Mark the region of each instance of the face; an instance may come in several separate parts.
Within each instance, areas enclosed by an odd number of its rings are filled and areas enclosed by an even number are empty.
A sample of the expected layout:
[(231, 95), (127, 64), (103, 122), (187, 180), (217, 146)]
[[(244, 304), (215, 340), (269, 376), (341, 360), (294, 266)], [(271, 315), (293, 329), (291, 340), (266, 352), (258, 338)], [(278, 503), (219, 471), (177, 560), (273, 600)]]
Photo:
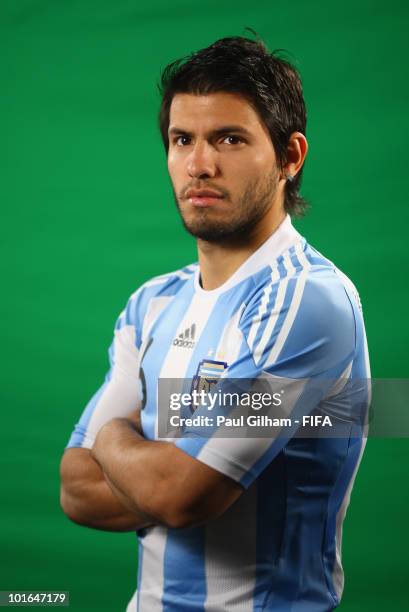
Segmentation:
[(280, 176), (274, 149), (267, 129), (256, 112), (246, 99), (239, 95), (222, 92), (206, 95), (178, 94), (173, 97), (170, 110), (168, 167), (176, 202), (186, 229), (194, 236), (210, 242), (221, 242), (227, 240), (244, 240), (251, 230), (261, 223), (272, 206), (278, 205), (278, 185)]

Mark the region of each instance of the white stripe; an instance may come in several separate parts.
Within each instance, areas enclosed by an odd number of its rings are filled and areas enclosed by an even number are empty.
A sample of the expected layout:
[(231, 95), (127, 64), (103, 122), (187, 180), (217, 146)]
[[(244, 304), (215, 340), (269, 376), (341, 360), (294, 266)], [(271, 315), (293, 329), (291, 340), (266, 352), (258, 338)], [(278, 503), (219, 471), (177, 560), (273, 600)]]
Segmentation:
[[(172, 393), (182, 393), (185, 382), (186, 374), (192, 357), (193, 351), (186, 348), (175, 345), (172, 342), (167, 352), (159, 375), (159, 379), (172, 379)], [(186, 312), (181, 320), (175, 333), (175, 338), (187, 328), (195, 322), (196, 328), (195, 340), (199, 341), (201, 335), (208, 321), (212, 314), (214, 306), (218, 299), (217, 295), (210, 294), (204, 299), (202, 295), (195, 293)], [(158, 431), (159, 427), (159, 407), (157, 407), (157, 412), (155, 422), (155, 438), (159, 439)], [(161, 420), (166, 417), (161, 411)]]
[(253, 345), (263, 316), (267, 310), (267, 307), (273, 287), (274, 283), (278, 281), (280, 277), (277, 265), (271, 272), (271, 280), (270, 284), (265, 287), (259, 306), (258, 313), (254, 316), (253, 320), (248, 337), (248, 344), (251, 351), (253, 351)]
[(335, 382), (334, 384), (325, 396), (322, 401), (329, 399), (339, 394), (347, 383), (351, 373), (353, 364), (352, 360), (346, 367), (340, 376)]
[[(237, 432), (237, 437), (232, 437), (234, 430), (231, 426), (221, 425), (198, 453), (197, 459), (219, 471), (236, 481), (240, 481), (243, 477), (264, 454), (273, 443), (275, 438), (280, 436), (281, 428), (276, 428), (274, 436), (262, 438), (246, 437), (246, 427), (241, 427)], [(270, 379), (273, 392), (278, 388), (284, 390), (286, 400), (282, 408), (284, 413), (280, 416), (286, 417), (290, 415), (296, 403), (303, 392), (308, 379), (289, 379), (275, 376), (263, 371), (259, 378), (263, 383), (263, 390), (265, 390), (265, 385)], [(253, 436), (250, 427), (247, 435)], [(228, 415), (234, 417), (233, 412)]]
[(276, 299), (262, 336), (258, 344), (253, 353), (255, 363), (258, 364), (264, 353), (266, 347), (272, 335), (283, 306), (284, 301), (289, 278), (295, 274), (295, 269), (287, 252), (284, 256), (283, 266), (286, 268), (287, 274), (281, 281), (278, 287)]
[(139, 608), (138, 612), (162, 612), (162, 599), (164, 583), (164, 560), (167, 536), (168, 532), (167, 528), (160, 526), (156, 526), (149, 529), (143, 540), (143, 546), (142, 565), (140, 579), (140, 584), (138, 585), (139, 599)]
[[(369, 412), (369, 408), (371, 404), (372, 400), (372, 389), (371, 374), (368, 348), (366, 332), (363, 320), (362, 322), (362, 328), (364, 343), (364, 354), (365, 364), (366, 380), (368, 396), (368, 400), (367, 413)], [(364, 431), (364, 435), (368, 437), (369, 427), (369, 420), (366, 414), (365, 420)]]
[(137, 596), (138, 592), (136, 590), (131, 599), (128, 603), (126, 610), (126, 612), (137, 612)]
[(194, 264), (190, 264), (185, 268), (192, 272), (195, 272), (199, 265), (198, 263), (192, 263)]
[(298, 277), (292, 300), (283, 324), (277, 338), (263, 367), (266, 368), (274, 364), (283, 347), (293, 324), (299, 308), (304, 290), (309, 270), (311, 266), (303, 251), (300, 251), (297, 255), (303, 268)]
[[(206, 300), (195, 293), (188, 307), (175, 332), (175, 338), (194, 323), (196, 326), (195, 341), (198, 342), (205, 327), (213, 311), (214, 306), (219, 296), (209, 296)], [(160, 372), (159, 378), (181, 378), (185, 377), (192, 355), (192, 350), (177, 346), (172, 343), (164, 360), (163, 366)]]
[(223, 372), (223, 370), (215, 368), (213, 369), (209, 369), (201, 368), (200, 373), (201, 375), (206, 374), (214, 375), (217, 376), (221, 376), (221, 375)]
[(362, 444), (357, 462), (349, 484), (340, 508), (336, 517), (336, 557), (332, 574), (333, 583), (338, 599), (341, 599), (344, 586), (344, 574), (342, 564), (342, 531), (343, 523), (350, 500), (352, 490), (356, 476), (362, 457), (366, 444), (367, 440), (365, 436), (362, 440)]
[(360, 311), (362, 312), (362, 306), (359, 294), (357, 289), (353, 282), (338, 268), (334, 264), (335, 271), (343, 284), (350, 292), (353, 296)]
[(364, 347), (365, 363), (366, 383), (368, 387), (368, 400), (364, 420), (362, 444), (357, 462), (342, 503), (336, 517), (336, 557), (332, 574), (333, 581), (335, 590), (339, 599), (341, 598), (344, 586), (344, 576), (342, 564), (342, 531), (343, 523), (350, 500), (351, 495), (356, 476), (363, 454), (366, 445), (368, 433), (368, 414), (371, 401), (371, 391), (370, 369), (368, 348), (365, 329), (362, 321), (362, 327)]
[[(289, 251), (287, 251), (284, 255), (284, 260), (287, 266), (287, 269), (290, 276), (294, 275), (296, 272), (296, 270), (291, 259), (291, 255)], [(299, 244), (295, 247), (294, 251), (297, 252), (297, 248), (299, 251), (301, 248), (301, 244)]]

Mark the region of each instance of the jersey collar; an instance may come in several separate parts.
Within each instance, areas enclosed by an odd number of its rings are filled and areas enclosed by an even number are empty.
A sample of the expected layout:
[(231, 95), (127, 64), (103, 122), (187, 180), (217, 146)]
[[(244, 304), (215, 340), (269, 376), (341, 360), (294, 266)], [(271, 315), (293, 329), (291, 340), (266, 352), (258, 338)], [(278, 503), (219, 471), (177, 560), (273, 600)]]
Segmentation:
[(243, 263), (225, 283), (213, 290), (204, 290), (200, 285), (200, 268), (198, 264), (194, 277), (194, 286), (196, 291), (205, 296), (213, 296), (225, 292), (235, 285), (267, 266), (271, 266), (274, 261), (284, 252), (290, 248), (303, 240), (303, 238), (292, 224), (290, 215), (288, 213), (280, 225), (260, 247), (253, 253)]

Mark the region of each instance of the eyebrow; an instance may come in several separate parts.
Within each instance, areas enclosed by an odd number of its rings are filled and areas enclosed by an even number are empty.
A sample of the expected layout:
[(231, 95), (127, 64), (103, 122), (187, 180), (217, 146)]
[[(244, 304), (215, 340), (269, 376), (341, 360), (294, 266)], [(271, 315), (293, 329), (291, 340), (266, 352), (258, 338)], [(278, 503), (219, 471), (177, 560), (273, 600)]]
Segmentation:
[[(247, 129), (242, 126), (236, 125), (226, 125), (211, 131), (207, 134), (211, 137), (215, 137), (220, 136), (224, 134), (232, 132), (242, 134), (246, 136), (251, 136), (251, 133)], [(193, 133), (175, 126), (170, 128), (168, 132), (169, 136), (182, 135), (193, 136)]]

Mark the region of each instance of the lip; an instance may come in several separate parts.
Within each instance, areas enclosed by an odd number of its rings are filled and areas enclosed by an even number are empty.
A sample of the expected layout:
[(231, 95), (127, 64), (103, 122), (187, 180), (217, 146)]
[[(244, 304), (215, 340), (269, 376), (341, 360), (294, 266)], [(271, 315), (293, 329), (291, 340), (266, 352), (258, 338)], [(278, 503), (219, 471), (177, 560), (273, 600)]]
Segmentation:
[(210, 206), (215, 204), (224, 197), (221, 193), (214, 190), (208, 189), (191, 189), (187, 191), (186, 196), (190, 203), (196, 206), (203, 207)]
[(186, 194), (186, 198), (203, 197), (217, 198), (221, 198), (224, 196), (220, 193), (215, 190), (207, 189), (189, 189)]

